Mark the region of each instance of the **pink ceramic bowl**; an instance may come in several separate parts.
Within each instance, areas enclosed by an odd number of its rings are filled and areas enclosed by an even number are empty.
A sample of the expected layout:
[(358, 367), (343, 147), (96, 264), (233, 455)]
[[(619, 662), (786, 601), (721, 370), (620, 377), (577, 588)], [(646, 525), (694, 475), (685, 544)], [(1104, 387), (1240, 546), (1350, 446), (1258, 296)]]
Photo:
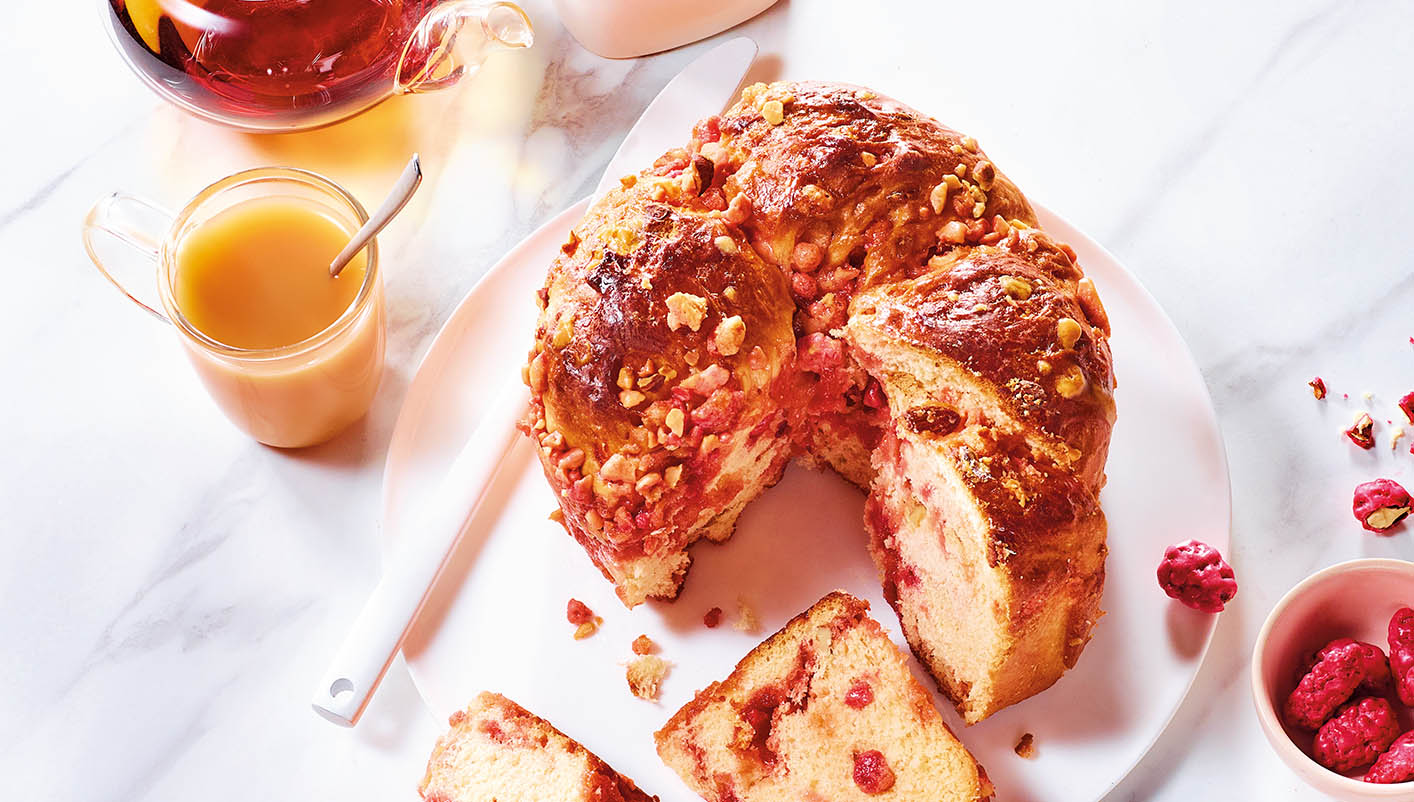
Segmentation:
[[(1253, 656), (1251, 677), (1257, 715), (1263, 731), (1279, 756), (1297, 775), (1315, 789), (1339, 800), (1414, 800), (1414, 782), (1387, 785), (1364, 783), (1358, 776), (1348, 777), (1323, 768), (1307, 755), (1313, 735), (1285, 728), (1279, 712), (1287, 695), (1295, 688), (1302, 660), (1334, 638), (1349, 637), (1387, 647), (1387, 627), (1392, 614), (1402, 606), (1414, 606), (1414, 563), (1390, 559), (1361, 559), (1335, 565), (1311, 575), (1286, 594), (1273, 609), (1257, 637)], [(1410, 717), (1401, 711), (1403, 730), (1411, 729)]]

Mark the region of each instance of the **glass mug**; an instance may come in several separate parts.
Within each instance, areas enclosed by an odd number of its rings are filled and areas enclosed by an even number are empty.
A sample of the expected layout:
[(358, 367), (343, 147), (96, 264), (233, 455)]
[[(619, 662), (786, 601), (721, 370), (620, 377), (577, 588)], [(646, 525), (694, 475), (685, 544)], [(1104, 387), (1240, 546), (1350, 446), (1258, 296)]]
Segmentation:
[[(236, 173), (205, 188), (174, 216), (144, 200), (117, 192), (97, 202), (82, 226), (85, 248), (99, 271), (132, 301), (174, 328), (205, 387), (229, 419), (247, 434), (267, 445), (290, 448), (313, 445), (327, 440), (367, 413), (382, 375), (385, 344), (385, 309), (376, 238), (365, 247), (366, 270), (353, 301), (329, 326), (297, 343), (271, 348), (239, 348), (217, 341), (195, 326), (178, 306), (175, 288), (179, 253), (185, 237), (218, 214), (246, 201), (279, 197), (313, 204), (352, 236), (368, 218), (363, 206), (345, 190), (323, 176), (293, 168), (261, 168)], [(134, 248), (155, 265), (161, 311), (141, 301), (117, 279), (95, 244), (98, 234), (110, 235)]]
[(295, 131), (327, 125), (366, 110), (391, 95), (443, 89), (476, 72), (493, 50), (530, 47), (534, 32), (524, 11), (512, 3), (481, 0), (101, 0), (110, 36), (127, 63), (154, 92), (196, 116), (234, 128), (256, 132)]

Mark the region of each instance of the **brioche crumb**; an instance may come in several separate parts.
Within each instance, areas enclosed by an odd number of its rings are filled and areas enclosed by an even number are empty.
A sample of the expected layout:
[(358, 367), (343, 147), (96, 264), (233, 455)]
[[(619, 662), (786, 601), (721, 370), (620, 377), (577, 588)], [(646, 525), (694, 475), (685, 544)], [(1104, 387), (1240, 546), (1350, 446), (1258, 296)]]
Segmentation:
[(1015, 745), (1014, 750), (1017, 755), (1025, 759), (1033, 759), (1035, 755), (1034, 737), (1032, 733), (1027, 732), (1022, 735)]
[(737, 598), (737, 619), (733, 624), (734, 629), (747, 633), (756, 633), (759, 629), (759, 620), (753, 607), (742, 597)]
[(557, 507), (549, 513), (547, 517), (550, 521), (561, 524), (563, 524), (565, 519), (562, 509)]
[(637, 657), (627, 665), (626, 677), (631, 693), (639, 698), (651, 701), (658, 701), (661, 685), (669, 670), (671, 665), (659, 656), (648, 654)]
[(634, 654), (639, 655), (645, 655), (652, 654), (658, 651), (658, 645), (650, 638), (646, 635), (639, 635), (633, 642), (631, 647)]
[(573, 635), (575, 640), (582, 640), (592, 636), (597, 633), (599, 627), (602, 623), (602, 618), (596, 615), (590, 620), (578, 625)]

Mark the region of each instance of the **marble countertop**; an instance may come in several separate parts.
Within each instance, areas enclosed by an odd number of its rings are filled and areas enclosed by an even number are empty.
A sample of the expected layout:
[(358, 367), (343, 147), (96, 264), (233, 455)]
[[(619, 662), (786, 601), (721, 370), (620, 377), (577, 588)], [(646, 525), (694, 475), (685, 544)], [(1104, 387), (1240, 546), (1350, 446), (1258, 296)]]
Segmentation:
[[(399, 661), (357, 729), (338, 730), (309, 711), (308, 691), (380, 573), (378, 526), (383, 457), (404, 391), (433, 333), (483, 272), (516, 240), (590, 189), (629, 123), (702, 44), (635, 61), (609, 62), (587, 53), (562, 30), (548, 1), (526, 3), (539, 31), (532, 51), (498, 57), (463, 91), (396, 100), (341, 126), (303, 135), (251, 137), (212, 128), (162, 103), (128, 73), (105, 38), (94, 2), (12, 3), (0, 34), (0, 62), (19, 100), (1, 131), (0, 251), (7, 255), (0, 318), (5, 371), (0, 467), (0, 782), (9, 798), (56, 800), (410, 799), (440, 725), (425, 709)], [(1378, 474), (1414, 480), (1414, 455), (1385, 441), (1396, 397), (1414, 387), (1411, 247), (1396, 234), (1413, 213), (1411, 5), (1393, 2), (1097, 2), (1078, 12), (1055, 3), (870, 5), (843, 0), (795, 0), (741, 27), (762, 45), (755, 76), (840, 79), (877, 87), (974, 134), (1021, 188), (1104, 243), (1148, 286), (1184, 334), (1208, 382), (1225, 434), (1234, 487), (1233, 562), (1241, 584), (1188, 699), (1154, 749), (1108, 799), (1315, 799), (1267, 748), (1253, 714), (1246, 672), (1255, 631), (1279, 596), (1314, 569), (1360, 555), (1414, 557), (1409, 530), (1388, 539), (1364, 535), (1348, 514), (1351, 487)], [(264, 448), (237, 433), (206, 397), (170, 332), (132, 307), (90, 267), (76, 236), (83, 213), (103, 193), (122, 188), (176, 205), (212, 180), (244, 167), (280, 162), (327, 173), (366, 199), (379, 197), (411, 150), (421, 150), (429, 179), (409, 213), (382, 237), (391, 317), (387, 374), (370, 416), (331, 444), (292, 454)], [(1383, 425), (1379, 448), (1363, 453), (1343, 443), (1338, 431), (1364, 407)], [(1313, 401), (1304, 383), (1320, 373), (1333, 389), (1326, 403)]]

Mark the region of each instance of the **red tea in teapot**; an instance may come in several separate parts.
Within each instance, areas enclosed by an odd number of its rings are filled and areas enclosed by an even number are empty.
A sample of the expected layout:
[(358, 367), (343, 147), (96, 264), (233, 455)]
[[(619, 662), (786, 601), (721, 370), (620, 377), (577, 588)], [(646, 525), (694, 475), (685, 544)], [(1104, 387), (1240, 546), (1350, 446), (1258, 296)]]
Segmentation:
[(406, 41), (422, 17), (438, 0), (109, 0), (118, 42), (137, 69), (156, 87), (193, 111), (243, 127), (271, 130), (302, 128), (338, 119), (374, 104), (390, 93), (396, 67)]

